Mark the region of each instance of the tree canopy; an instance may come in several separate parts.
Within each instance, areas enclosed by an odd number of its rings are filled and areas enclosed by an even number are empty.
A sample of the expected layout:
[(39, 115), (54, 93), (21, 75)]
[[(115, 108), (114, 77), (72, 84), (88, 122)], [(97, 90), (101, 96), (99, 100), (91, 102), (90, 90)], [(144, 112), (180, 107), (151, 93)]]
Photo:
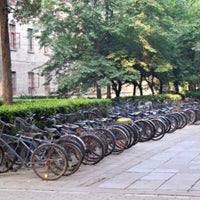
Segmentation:
[(195, 88), (200, 70), (199, 64), (200, 38), (199, 10), (200, 2), (196, 0), (118, 0), (73, 0), (69, 1), (63, 0), (20, 0), (17, 4), (15, 13), (17, 18), (25, 23), (29, 20), (35, 23), (36, 36), (39, 40), (41, 46), (47, 46), (51, 48), (52, 54), (49, 60), (44, 66), (44, 73), (52, 74), (57, 77), (59, 88), (59, 93), (65, 94), (71, 92), (82, 92), (95, 85), (98, 88), (110, 86), (114, 89), (116, 96), (120, 96), (121, 88), (125, 83), (134, 85), (133, 95), (138, 87), (142, 96), (143, 88), (142, 84), (145, 80), (153, 94), (157, 92), (163, 93), (164, 88), (172, 82), (176, 92), (179, 92), (179, 86), (183, 86), (186, 82), (191, 88)]

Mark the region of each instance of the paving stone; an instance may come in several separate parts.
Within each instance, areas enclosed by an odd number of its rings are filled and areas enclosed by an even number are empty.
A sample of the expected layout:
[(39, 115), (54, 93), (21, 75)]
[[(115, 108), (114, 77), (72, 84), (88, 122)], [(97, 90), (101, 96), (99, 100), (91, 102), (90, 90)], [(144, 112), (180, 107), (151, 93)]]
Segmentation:
[(117, 188), (124, 189), (126, 188), (131, 184), (137, 180), (144, 176), (144, 173), (135, 173), (125, 172), (121, 174), (110, 179), (111, 180), (106, 181), (98, 186), (101, 188)]
[(150, 160), (146, 160), (135, 166), (129, 169), (128, 171), (133, 172), (150, 172), (158, 167), (163, 164), (163, 160), (156, 160), (148, 159)]
[(138, 191), (136, 190), (143, 191), (154, 191), (158, 188), (163, 184), (164, 180), (156, 180), (152, 179), (154, 180), (150, 179), (151, 180), (145, 179), (141, 179), (137, 181), (132, 184), (128, 187), (129, 191), (131, 189)]
[(155, 172), (149, 173), (149, 174), (142, 177), (141, 180), (164, 180), (164, 181), (169, 179), (171, 177), (175, 175), (175, 173), (170, 173), (164, 172), (166, 173), (157, 172), (153, 171)]
[(180, 190), (184, 192), (189, 191), (193, 185), (194, 184), (199, 180), (200, 176), (200, 174), (182, 173), (178, 173), (175, 175), (170, 179), (163, 184), (159, 189), (160, 190), (171, 190), (175, 191)]
[(199, 126), (191, 125), (179, 130), (172, 134), (167, 134), (159, 141), (152, 141), (140, 143), (118, 155), (111, 155), (105, 158), (95, 166), (88, 166), (82, 165), (76, 173), (70, 176), (66, 176), (54, 181), (43, 181), (36, 176), (32, 169), (24, 169), (14, 172), (4, 174), (0, 174), (0, 199), (5, 200), (13, 199), (18, 200), (33, 199), (42, 200), (46, 198), (49, 200), (62, 200), (66, 199), (75, 200), (125, 200), (200, 200), (200, 149), (199, 140), (200, 142)]

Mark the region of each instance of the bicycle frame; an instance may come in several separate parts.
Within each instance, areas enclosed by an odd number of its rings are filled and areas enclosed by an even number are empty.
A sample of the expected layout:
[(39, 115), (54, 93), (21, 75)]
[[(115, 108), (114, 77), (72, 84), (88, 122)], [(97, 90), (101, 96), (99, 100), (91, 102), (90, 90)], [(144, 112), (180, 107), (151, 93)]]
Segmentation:
[[(29, 162), (28, 160), (29, 154), (30, 156), (33, 152), (33, 151), (37, 146), (35, 144), (33, 139), (27, 137), (26, 139), (24, 136), (19, 136), (19, 137), (6, 134), (1, 134), (0, 137), (0, 142), (2, 142), (14, 156), (16, 156), (23, 165), (25, 165)], [(8, 139), (14, 142), (17, 142), (17, 147), (25, 147), (26, 151), (26, 156), (24, 157), (20, 156), (20, 154), (16, 152), (16, 150), (5, 140)]]

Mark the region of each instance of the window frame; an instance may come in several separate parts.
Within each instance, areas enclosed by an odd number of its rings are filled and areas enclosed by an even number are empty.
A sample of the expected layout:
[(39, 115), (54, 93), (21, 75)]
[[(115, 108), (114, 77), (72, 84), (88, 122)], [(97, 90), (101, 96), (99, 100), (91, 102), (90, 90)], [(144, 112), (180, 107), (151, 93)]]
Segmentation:
[(16, 75), (17, 77), (16, 71), (12, 71), (11, 74), (12, 72), (12, 89), (13, 95), (14, 97), (17, 93), (17, 79)]
[(41, 87), (40, 86), (40, 77), (39, 73), (35, 73), (31, 71), (32, 72), (28, 72), (29, 87), (29, 89), (33, 89)]
[(32, 28), (28, 28), (27, 31), (27, 37), (28, 43), (27, 41), (28, 45), (27, 44), (28, 47), (28, 53), (34, 53), (34, 44), (33, 29)]
[(10, 50), (14, 50), (15, 51), (20, 48), (20, 33), (18, 32), (16, 32), (16, 25), (12, 23), (10, 23), (9, 26), (9, 38), (10, 46)]

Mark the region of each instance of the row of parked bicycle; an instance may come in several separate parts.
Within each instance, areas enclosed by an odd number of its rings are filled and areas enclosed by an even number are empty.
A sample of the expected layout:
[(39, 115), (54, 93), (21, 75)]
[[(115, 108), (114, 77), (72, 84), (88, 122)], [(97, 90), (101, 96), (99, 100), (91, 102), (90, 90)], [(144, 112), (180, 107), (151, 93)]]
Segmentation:
[[(23, 166), (27, 167), (31, 166), (36, 175), (45, 180), (55, 180), (64, 175), (70, 175), (74, 173), (80, 168), (81, 164), (90, 165), (94, 165), (110, 154), (118, 154), (140, 142), (145, 142), (151, 140), (157, 141), (163, 138), (166, 133), (172, 133), (179, 129), (183, 128), (187, 125), (196, 124), (200, 124), (200, 104), (190, 102), (179, 105), (163, 106), (156, 110), (151, 102), (138, 107), (132, 103), (113, 105), (108, 112), (106, 117), (102, 116), (101, 112), (97, 107), (90, 110), (80, 111), (68, 114), (64, 113), (59, 113), (53, 116), (40, 118), (38, 123), (38, 117), (33, 114), (25, 118), (16, 117), (13, 124), (0, 120), (0, 126), (1, 130), (0, 139), (0, 174), (12, 170), (17, 170)], [(16, 131), (16, 135), (9, 134), (12, 128)]]

